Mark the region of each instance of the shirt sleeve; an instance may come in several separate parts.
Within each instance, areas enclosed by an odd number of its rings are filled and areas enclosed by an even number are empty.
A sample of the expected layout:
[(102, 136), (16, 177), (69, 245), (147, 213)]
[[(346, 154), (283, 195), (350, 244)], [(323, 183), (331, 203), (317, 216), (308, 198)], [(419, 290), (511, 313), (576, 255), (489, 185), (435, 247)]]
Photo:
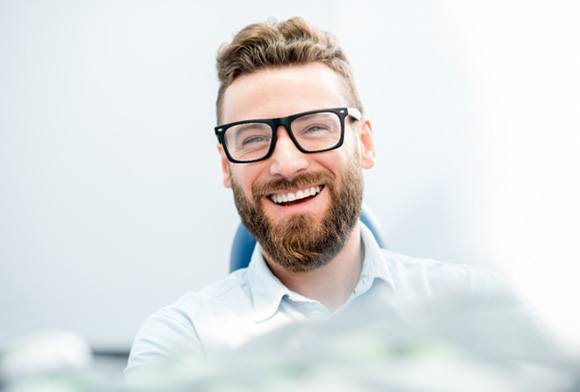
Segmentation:
[(199, 337), (191, 320), (184, 311), (175, 306), (170, 306), (162, 309), (150, 316), (141, 327), (132, 345), (127, 367), (124, 372), (126, 381), (133, 384), (138, 383), (159, 381), (166, 382), (168, 377), (174, 376), (175, 378), (192, 377), (205, 361), (205, 354)]

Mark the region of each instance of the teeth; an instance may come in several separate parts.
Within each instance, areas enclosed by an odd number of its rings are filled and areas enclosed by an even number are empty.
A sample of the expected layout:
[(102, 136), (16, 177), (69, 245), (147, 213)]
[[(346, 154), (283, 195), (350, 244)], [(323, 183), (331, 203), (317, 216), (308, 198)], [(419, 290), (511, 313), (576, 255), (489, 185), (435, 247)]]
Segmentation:
[(300, 190), (294, 193), (278, 194), (274, 194), (270, 197), (272, 201), (278, 204), (286, 202), (298, 200), (318, 194), (321, 190), (321, 186), (316, 186), (306, 189)]

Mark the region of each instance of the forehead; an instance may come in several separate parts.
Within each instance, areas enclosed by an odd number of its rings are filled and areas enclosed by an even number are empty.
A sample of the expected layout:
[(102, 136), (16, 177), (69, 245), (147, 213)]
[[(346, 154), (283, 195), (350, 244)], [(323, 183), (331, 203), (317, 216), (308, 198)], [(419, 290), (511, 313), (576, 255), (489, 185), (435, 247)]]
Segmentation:
[(345, 84), (341, 76), (327, 66), (321, 63), (311, 63), (303, 65), (295, 65), (286, 67), (266, 69), (238, 77), (225, 91), (222, 107), (222, 123), (228, 123), (248, 119), (281, 117), (296, 113), (318, 109), (347, 106), (348, 102), (345, 91)]

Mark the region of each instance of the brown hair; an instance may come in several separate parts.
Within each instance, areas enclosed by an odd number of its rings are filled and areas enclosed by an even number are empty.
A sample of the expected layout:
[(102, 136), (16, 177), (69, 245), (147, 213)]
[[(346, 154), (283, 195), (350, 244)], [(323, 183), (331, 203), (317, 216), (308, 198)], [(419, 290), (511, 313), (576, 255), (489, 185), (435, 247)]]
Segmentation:
[(314, 27), (301, 18), (296, 17), (279, 23), (273, 22), (260, 23), (248, 25), (237, 34), (229, 44), (225, 44), (219, 49), (217, 57), (217, 71), (220, 84), (216, 104), (217, 119), (219, 124), (222, 112), (223, 97), (226, 89), (237, 77), (255, 72), (262, 69), (318, 62), (324, 63), (343, 77), (349, 98), (353, 101), (349, 104), (354, 106), (362, 112), (362, 104), (355, 86), (350, 65), (345, 54), (333, 36)]

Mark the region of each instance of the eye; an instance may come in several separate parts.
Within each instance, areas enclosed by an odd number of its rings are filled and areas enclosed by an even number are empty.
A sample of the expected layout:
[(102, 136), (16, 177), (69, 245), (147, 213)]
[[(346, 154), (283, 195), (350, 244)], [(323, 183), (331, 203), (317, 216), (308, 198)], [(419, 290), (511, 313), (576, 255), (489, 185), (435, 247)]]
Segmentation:
[(249, 136), (243, 139), (242, 142), (242, 146), (256, 145), (257, 144), (269, 143), (269, 137), (268, 137), (264, 135), (252, 135), (254, 136)]
[(314, 126), (307, 128), (305, 131), (305, 133), (315, 133), (323, 130), (323, 128), (319, 126)]
[(314, 134), (328, 131), (328, 127), (327, 126), (316, 124), (318, 125), (312, 125), (305, 128), (300, 132), (305, 135), (308, 134)]

